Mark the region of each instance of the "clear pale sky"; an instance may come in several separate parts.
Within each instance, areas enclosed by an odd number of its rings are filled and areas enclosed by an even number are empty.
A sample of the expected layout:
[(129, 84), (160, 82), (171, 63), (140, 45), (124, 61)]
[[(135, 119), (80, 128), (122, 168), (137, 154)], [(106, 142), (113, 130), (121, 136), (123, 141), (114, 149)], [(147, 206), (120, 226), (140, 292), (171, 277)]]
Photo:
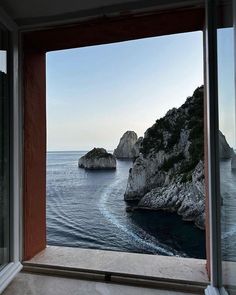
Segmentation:
[(4, 50), (0, 50), (0, 71), (7, 73), (6, 72), (6, 51)]
[(89, 150), (95, 147), (103, 147), (109, 150), (116, 147), (122, 134), (128, 130), (134, 130), (139, 136), (143, 136), (145, 130), (153, 124), (171, 108), (180, 106), (186, 100), (187, 96), (191, 96), (195, 88), (203, 84), (203, 45), (201, 32), (188, 33), (172, 35), (111, 44), (51, 52), (47, 54), (47, 118), (48, 150)]
[(226, 137), (227, 140), (230, 145), (235, 148), (236, 147), (235, 130), (235, 88), (234, 65), (234, 42), (233, 35), (234, 33), (232, 28), (227, 28), (218, 30), (218, 82), (219, 112), (219, 127)]

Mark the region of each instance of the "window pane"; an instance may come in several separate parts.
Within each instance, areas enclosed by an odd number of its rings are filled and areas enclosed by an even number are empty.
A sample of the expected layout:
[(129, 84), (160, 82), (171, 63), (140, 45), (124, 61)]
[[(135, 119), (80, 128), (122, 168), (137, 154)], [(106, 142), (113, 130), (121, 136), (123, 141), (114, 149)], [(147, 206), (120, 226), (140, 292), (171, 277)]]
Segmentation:
[(7, 31), (0, 27), (0, 268), (9, 262), (9, 95), (8, 86), (7, 59), (7, 43), (8, 35)]
[(221, 204), (221, 217), (222, 239), (222, 257), (223, 283), (227, 288), (230, 294), (234, 294), (229, 287), (235, 284), (236, 278), (235, 273), (236, 275), (236, 155), (235, 151), (236, 147), (235, 124), (235, 95), (234, 58), (234, 31), (232, 17), (232, 1), (228, 1), (227, 5), (221, 5), (219, 19), (219, 27), (217, 31), (218, 45), (218, 82), (219, 104), (219, 146), (220, 168)]

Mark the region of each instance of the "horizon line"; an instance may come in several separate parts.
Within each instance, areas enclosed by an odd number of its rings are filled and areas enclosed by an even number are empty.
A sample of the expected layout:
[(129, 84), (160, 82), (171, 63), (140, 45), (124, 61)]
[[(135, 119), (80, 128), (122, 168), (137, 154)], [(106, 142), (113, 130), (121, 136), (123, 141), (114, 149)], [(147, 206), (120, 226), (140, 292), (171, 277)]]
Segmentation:
[[(88, 150), (82, 149), (84, 150), (46, 150), (46, 152), (87, 152), (91, 150), (92, 149), (86, 149)], [(105, 149), (108, 151), (114, 151), (114, 149)]]

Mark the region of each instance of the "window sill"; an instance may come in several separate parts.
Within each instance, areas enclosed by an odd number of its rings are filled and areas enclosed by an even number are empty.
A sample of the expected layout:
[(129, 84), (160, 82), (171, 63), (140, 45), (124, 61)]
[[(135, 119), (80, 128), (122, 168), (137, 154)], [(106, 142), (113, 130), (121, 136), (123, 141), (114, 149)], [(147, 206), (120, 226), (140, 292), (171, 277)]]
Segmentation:
[(10, 262), (10, 263), (6, 265), (3, 269), (1, 273), (0, 280), (0, 295), (3, 291), (9, 284), (22, 268), (22, 266), (20, 262)]
[(208, 276), (206, 270), (206, 260), (197, 259), (140, 254), (121, 252), (87, 249), (63, 247), (51, 246), (47, 246), (47, 248), (28, 261), (24, 262), (24, 271), (53, 274), (59, 274), (64, 276), (81, 277), (101, 280), (131, 283), (137, 283), (141, 282), (142, 285), (163, 285), (163, 288), (167, 284), (177, 290), (181, 286), (189, 287), (185, 290), (202, 290), (209, 284)]
[[(236, 280), (235, 276), (236, 272), (236, 261), (222, 261), (222, 267), (223, 281), (223, 285), (228, 288), (233, 290), (232, 292), (232, 294), (236, 294)], [(234, 290), (235, 293), (233, 293)]]

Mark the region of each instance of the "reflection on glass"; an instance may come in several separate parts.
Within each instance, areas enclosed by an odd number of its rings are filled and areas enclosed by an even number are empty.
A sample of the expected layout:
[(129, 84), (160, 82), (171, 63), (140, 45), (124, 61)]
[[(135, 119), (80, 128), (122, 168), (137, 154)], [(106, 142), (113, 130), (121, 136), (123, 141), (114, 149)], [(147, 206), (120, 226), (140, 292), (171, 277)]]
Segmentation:
[(8, 85), (7, 62), (7, 32), (0, 27), (0, 268), (9, 262), (9, 100)]
[(236, 149), (235, 122), (235, 95), (234, 58), (234, 31), (232, 17), (232, 2), (228, 0), (228, 4), (221, 6), (221, 13), (219, 19), (219, 28), (217, 32), (218, 44), (218, 82), (219, 104), (219, 130), (220, 174), (221, 200), (222, 198), (221, 207), (222, 251), (222, 265), (223, 283), (230, 295), (236, 293), (232, 290), (236, 284)]

